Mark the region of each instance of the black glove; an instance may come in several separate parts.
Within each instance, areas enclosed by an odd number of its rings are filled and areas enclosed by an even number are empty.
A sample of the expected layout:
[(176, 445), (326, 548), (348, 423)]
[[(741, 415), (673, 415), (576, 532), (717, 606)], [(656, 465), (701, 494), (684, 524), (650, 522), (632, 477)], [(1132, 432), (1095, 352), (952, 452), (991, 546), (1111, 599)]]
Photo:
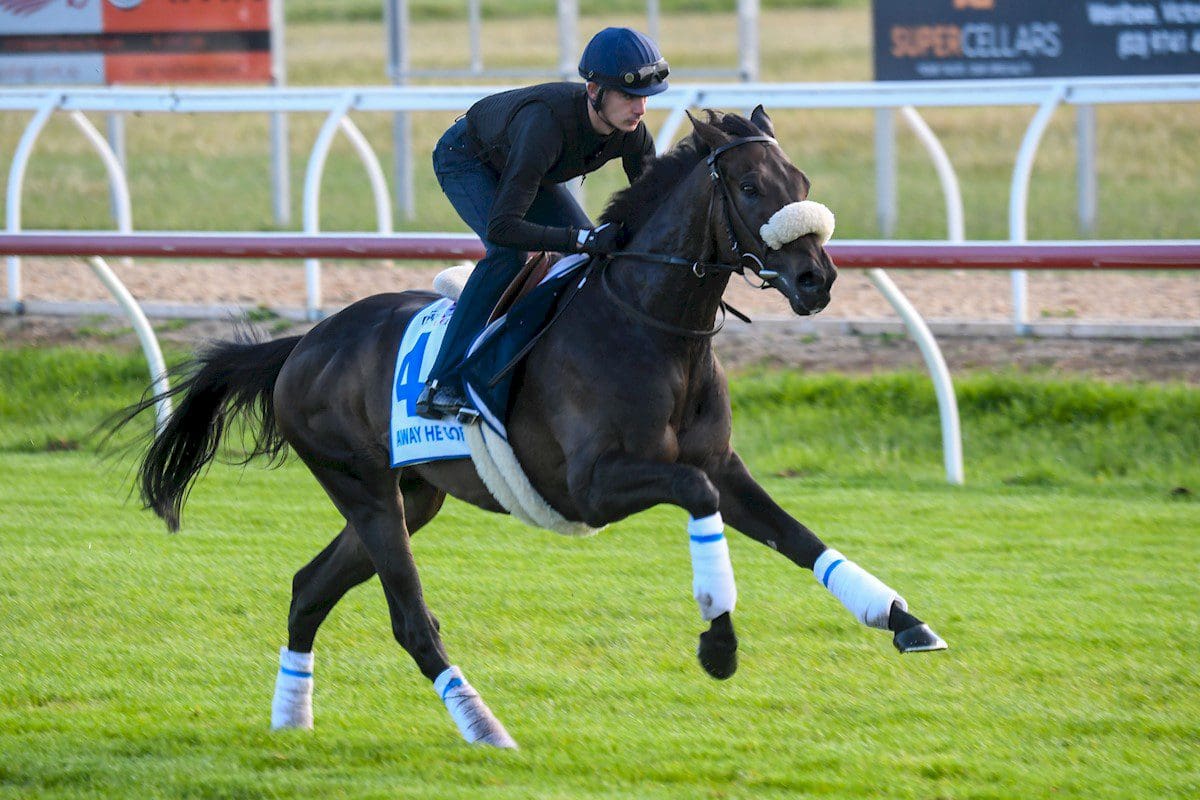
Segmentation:
[(605, 223), (593, 229), (580, 229), (575, 250), (592, 254), (610, 254), (619, 250), (625, 245), (626, 233), (622, 223)]

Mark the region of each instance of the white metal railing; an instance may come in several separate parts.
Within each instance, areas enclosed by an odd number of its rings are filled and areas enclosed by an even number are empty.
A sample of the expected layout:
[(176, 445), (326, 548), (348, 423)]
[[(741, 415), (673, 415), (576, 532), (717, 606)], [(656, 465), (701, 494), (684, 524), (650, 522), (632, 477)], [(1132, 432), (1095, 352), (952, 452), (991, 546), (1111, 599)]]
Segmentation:
[[(747, 108), (761, 103), (769, 108), (840, 108), (961, 107), (1039, 105), (1050, 88), (1061, 85), (1068, 89), (1063, 101), (1072, 105), (1195, 102), (1200, 95), (1200, 75), (1030, 79), (991, 81), (930, 81), (908, 82), (673, 84), (667, 91), (652, 98), (652, 108), (674, 108), (680, 101), (696, 97), (699, 104), (710, 107)], [(242, 113), (270, 111), (297, 112), (326, 112), (349, 94), (355, 98), (352, 110), (368, 112), (415, 111), (462, 111), (479, 98), (511, 86), (385, 86), (181, 89), (80, 87), (76, 88), (4, 88), (0, 93), (0, 110), (37, 110), (49, 94), (62, 97), (61, 109), (89, 112), (127, 111), (131, 112)]]
[[(947, 237), (953, 241), (961, 237), (962, 204), (954, 169), (932, 130), (921, 119), (915, 107), (1037, 106), (1038, 111), (1025, 133), (1011, 180), (1009, 226), (1012, 241), (1023, 241), (1030, 175), (1041, 136), (1056, 108), (1064, 104), (1088, 108), (1099, 104), (1200, 102), (1200, 76), (1146, 76), (1060, 79), (854, 83), (740, 83), (701, 85), (678, 84), (653, 99), (653, 107), (670, 110), (655, 139), (661, 150), (673, 141), (689, 107), (749, 108), (759, 103), (781, 109), (822, 108), (897, 110), (913, 129), (935, 165), (947, 206)], [(34, 111), (14, 154), (7, 185), (6, 230), (21, 231), (21, 201), (26, 165), (44, 125), (54, 111), (67, 111), (82, 128), (83, 113), (180, 113), (317, 112), (329, 115), (309, 154), (305, 191), (305, 232), (318, 231), (320, 180), (333, 134), (340, 130), (349, 138), (369, 175), (380, 232), (390, 231), (391, 213), (378, 158), (347, 115), (357, 112), (460, 111), (478, 99), (505, 87), (403, 87), (258, 88), (234, 89), (25, 88), (0, 90), (0, 111)], [(1025, 278), (1018, 273), (1013, 278), (1013, 319), (1018, 332), (1028, 325)], [(311, 262), (307, 265), (310, 316), (320, 315), (319, 264)], [(19, 309), (21, 301), (19, 260), (8, 259), (8, 306)], [(120, 191), (103, 147), (83, 128), (109, 168), (114, 197), (120, 206)]]

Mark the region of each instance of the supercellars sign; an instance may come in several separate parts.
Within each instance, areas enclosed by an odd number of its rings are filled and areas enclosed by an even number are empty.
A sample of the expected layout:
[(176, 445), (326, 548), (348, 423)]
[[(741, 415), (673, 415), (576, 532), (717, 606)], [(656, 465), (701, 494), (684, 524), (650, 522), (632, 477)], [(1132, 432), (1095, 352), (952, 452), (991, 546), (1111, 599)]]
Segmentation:
[(130, 84), (268, 82), (271, 77), (270, 0), (0, 0), (0, 85), (51, 84)]
[(875, 79), (880, 80), (960, 79), (1125, 75), (1200, 74), (1200, 0), (1165, 2), (1047, 2), (1043, 0), (873, 0)]

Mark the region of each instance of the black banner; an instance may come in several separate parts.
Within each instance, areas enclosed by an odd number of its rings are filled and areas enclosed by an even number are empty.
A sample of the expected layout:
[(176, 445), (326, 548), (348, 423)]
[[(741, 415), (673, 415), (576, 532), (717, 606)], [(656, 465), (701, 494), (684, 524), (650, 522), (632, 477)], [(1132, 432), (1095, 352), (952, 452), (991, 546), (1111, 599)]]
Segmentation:
[(1040, 0), (873, 0), (875, 80), (966, 79), (1082, 76), (1200, 74), (1200, 0), (1137, 2), (1102, 0), (1074, 0), (1067, 2)]

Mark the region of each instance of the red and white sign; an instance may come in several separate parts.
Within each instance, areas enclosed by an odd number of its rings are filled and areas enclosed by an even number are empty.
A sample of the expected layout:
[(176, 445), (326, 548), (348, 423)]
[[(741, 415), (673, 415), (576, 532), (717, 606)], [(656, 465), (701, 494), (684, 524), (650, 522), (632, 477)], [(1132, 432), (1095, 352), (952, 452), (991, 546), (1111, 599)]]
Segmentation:
[(0, 85), (49, 84), (127, 84), (268, 82), (272, 79), (270, 0), (0, 0)]

